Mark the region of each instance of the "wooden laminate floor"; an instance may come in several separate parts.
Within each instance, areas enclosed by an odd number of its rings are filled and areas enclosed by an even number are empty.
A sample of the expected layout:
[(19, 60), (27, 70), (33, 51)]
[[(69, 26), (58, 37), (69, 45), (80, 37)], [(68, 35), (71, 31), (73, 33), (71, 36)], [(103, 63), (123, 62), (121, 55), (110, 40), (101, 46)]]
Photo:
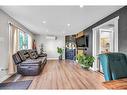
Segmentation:
[[(56, 60), (52, 60), (48, 61), (44, 68), (44, 69), (40, 75), (36, 76), (22, 76), (17, 80), (15, 81), (29, 80), (33, 80), (29, 88), (30, 89), (105, 89), (102, 84), (103, 80), (104, 82), (103, 75), (97, 72), (89, 71), (83, 69), (77, 64), (73, 61), (67, 60), (60, 61)], [(6, 82), (14, 80), (16, 76), (14, 76), (6, 81)]]

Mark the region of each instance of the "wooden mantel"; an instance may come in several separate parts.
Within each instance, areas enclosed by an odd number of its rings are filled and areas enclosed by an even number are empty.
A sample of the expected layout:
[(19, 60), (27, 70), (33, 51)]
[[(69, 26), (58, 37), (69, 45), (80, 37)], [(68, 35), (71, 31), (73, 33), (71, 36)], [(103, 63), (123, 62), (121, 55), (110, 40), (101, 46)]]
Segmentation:
[(79, 38), (85, 35), (84, 31), (82, 31), (76, 34), (76, 38)]

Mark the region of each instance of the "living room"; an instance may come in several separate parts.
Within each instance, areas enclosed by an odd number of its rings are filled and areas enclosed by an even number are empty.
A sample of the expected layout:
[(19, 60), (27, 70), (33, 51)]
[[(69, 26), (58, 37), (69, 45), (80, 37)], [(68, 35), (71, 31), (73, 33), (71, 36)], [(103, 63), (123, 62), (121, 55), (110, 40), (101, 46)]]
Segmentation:
[[(124, 58), (126, 54), (126, 50), (127, 44), (126, 45), (127, 36), (126, 38), (127, 12), (127, 6), (117, 5), (115, 6), (0, 6), (0, 51), (2, 55), (0, 58), (1, 62), (0, 67), (0, 89), (33, 89), (31, 90), (40, 89), (62, 89), (60, 90), (69, 89), (85, 89), (126, 89), (126, 84), (120, 82), (122, 81), (126, 81), (126, 65), (126, 58)], [(110, 74), (107, 70), (111, 66), (107, 66), (108, 63), (117, 64), (115, 68), (113, 64), (112, 70), (115, 70)], [(112, 57), (109, 57), (115, 59), (106, 59), (108, 55)], [(118, 64), (119, 61), (122, 65)], [(116, 84), (113, 80), (117, 81)], [(107, 62), (107, 60), (111, 62)], [(117, 83), (119, 84), (117, 87)]]

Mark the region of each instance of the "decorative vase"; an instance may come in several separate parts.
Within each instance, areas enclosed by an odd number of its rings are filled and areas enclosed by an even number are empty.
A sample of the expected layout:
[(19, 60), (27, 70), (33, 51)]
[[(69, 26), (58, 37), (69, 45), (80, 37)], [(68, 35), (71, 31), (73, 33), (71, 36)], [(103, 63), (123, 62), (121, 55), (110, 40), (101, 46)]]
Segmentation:
[(88, 70), (89, 70), (89, 67), (82, 67), (83, 69)]
[(60, 55), (59, 58), (59, 60), (62, 60), (62, 55)]
[(86, 66), (80, 64), (81, 68), (86, 69), (84, 70), (89, 70), (89, 68), (90, 67)]

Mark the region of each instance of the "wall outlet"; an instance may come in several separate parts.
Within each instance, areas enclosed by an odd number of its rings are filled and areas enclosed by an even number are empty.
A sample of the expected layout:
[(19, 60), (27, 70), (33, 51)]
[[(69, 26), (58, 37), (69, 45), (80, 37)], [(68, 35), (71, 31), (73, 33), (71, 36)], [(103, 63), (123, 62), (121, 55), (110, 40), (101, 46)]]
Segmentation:
[(7, 71), (9, 69), (7, 68), (0, 68), (0, 71)]

